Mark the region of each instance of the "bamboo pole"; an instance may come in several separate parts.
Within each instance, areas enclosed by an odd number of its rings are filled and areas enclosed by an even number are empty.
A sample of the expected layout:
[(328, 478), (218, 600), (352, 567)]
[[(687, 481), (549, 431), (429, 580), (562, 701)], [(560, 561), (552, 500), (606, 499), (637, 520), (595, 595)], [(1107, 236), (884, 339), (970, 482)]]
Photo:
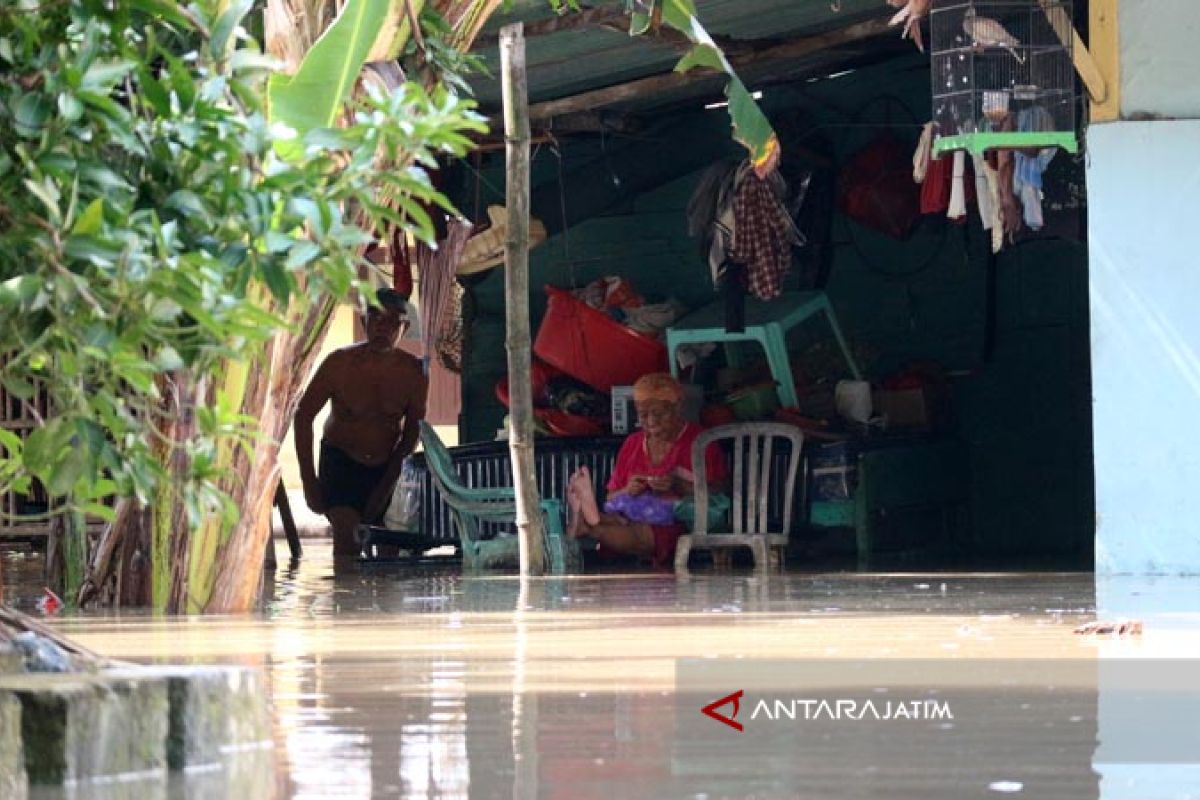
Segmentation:
[(520, 570), (522, 576), (544, 574), (544, 558), (542, 524), (534, 464), (528, 271), (530, 181), (530, 137), (523, 28), (521, 22), (503, 26), (500, 32), (501, 71), (506, 152), (506, 186), (507, 222), (505, 283), (506, 339), (510, 402), (509, 440), (516, 498), (516, 522), (519, 540)]

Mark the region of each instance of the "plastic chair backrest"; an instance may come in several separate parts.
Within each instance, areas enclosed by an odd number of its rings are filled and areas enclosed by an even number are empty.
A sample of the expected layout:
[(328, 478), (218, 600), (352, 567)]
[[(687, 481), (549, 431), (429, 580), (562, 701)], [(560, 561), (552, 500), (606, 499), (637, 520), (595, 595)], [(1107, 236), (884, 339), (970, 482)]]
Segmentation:
[(458, 488), (462, 486), (455, 469), (449, 452), (433, 427), (423, 419), (420, 423), (420, 435), (425, 455), (426, 462), (429, 467), (441, 481), (451, 487)]
[[(694, 441), (692, 452), (696, 507), (694, 537), (723, 534), (789, 536), (804, 435), (795, 426), (773, 422), (749, 422), (719, 426), (703, 432)], [(707, 448), (714, 443), (725, 445), (732, 458), (729, 523), (730, 531), (708, 531), (708, 516), (709, 491), (705, 455)], [(782, 498), (776, 515), (771, 513), (770, 501), (773, 496)], [(787, 453), (776, 451), (776, 444), (791, 444)], [(783, 470), (774, 469), (778, 457), (786, 460)]]

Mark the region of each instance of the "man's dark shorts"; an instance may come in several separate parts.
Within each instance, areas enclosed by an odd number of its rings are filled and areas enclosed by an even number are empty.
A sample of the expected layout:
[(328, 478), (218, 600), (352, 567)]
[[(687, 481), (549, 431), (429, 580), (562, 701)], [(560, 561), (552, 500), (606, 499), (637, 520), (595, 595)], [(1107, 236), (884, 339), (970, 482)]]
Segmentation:
[(321, 443), (318, 478), (326, 508), (346, 507), (353, 508), (362, 514), (371, 494), (383, 478), (387, 470), (387, 465), (369, 466), (357, 462), (339, 448), (323, 440)]

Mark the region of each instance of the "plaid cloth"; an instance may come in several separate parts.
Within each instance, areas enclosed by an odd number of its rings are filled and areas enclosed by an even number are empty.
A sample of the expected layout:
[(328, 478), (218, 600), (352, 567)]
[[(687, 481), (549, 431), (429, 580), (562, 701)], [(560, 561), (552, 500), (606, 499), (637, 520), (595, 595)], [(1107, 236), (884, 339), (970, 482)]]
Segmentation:
[(738, 186), (734, 198), (733, 209), (735, 222), (732, 245), (729, 255), (731, 259), (746, 266), (749, 293), (761, 300), (773, 299), (781, 294), (783, 279), (790, 267), (792, 259), (791, 246), (799, 241), (796, 229), (789, 215), (767, 182), (749, 169)]

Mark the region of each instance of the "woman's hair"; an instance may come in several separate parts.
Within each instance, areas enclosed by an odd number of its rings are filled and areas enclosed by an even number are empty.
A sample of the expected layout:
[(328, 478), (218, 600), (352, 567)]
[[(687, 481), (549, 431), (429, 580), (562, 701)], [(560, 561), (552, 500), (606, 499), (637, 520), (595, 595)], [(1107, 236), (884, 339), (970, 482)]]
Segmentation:
[(633, 384), (633, 396), (635, 404), (650, 401), (660, 401), (678, 405), (682, 403), (684, 395), (683, 389), (679, 382), (667, 372), (645, 374)]

